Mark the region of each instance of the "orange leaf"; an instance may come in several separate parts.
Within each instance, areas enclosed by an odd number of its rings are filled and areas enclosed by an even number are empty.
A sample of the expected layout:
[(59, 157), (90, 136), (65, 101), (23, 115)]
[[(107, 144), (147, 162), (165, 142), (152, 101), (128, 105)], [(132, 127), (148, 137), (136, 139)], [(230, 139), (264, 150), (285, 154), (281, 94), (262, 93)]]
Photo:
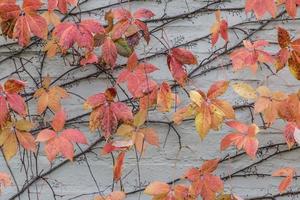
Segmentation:
[(285, 177), (281, 182), (279, 186), (279, 189), (280, 193), (281, 193), (285, 192), (287, 188), (291, 185), (293, 177), (294, 177), (296, 173), (294, 168), (288, 167), (284, 167), (286, 168), (281, 168), (272, 173), (272, 176), (285, 176)]
[(146, 194), (153, 196), (160, 196), (167, 195), (170, 190), (170, 186), (167, 183), (155, 181), (155, 182), (150, 183), (146, 188), (144, 192)]
[(207, 97), (210, 99), (215, 99), (215, 98), (224, 94), (228, 88), (229, 84), (229, 81), (228, 81), (222, 80), (224, 81), (218, 81), (213, 84), (212, 84), (207, 93)]
[(114, 178), (114, 181), (119, 181), (121, 179), (123, 166), (125, 156), (125, 152), (121, 152), (118, 156), (115, 162), (113, 173), (114, 175), (113, 174)]
[(285, 48), (288, 47), (291, 42), (291, 39), (289, 34), (287, 30), (283, 28), (279, 27), (278, 27), (277, 31), (279, 45), (281, 48)]

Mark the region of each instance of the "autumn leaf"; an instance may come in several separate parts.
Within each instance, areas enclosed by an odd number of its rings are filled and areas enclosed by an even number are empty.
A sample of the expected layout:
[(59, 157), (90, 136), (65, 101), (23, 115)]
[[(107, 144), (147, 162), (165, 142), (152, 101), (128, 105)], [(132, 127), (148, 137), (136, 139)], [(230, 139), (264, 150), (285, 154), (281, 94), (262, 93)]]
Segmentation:
[(9, 160), (12, 159), (16, 154), (19, 147), (19, 145), (18, 144), (26, 150), (34, 152), (36, 151), (36, 146), (35, 141), (33, 136), (30, 132), (34, 127), (35, 126), (31, 122), (24, 119), (20, 119), (22, 120), (14, 121), (8, 121), (5, 126), (1, 129), (0, 130), (0, 146), (2, 146), (3, 151), (4, 155), (8, 161)]
[(275, 58), (276, 60), (275, 64), (276, 70), (277, 72), (284, 68), (287, 63), (291, 73), (296, 79), (300, 80), (300, 72), (299, 68), (300, 64), (300, 39), (291, 40), (291, 38), (288, 31), (283, 28), (279, 27), (278, 30), (278, 42), (281, 49), (279, 51), (276, 55)]
[(220, 34), (222, 38), (223, 38), (225, 42), (228, 42), (228, 25), (227, 21), (223, 19), (222, 21), (221, 16), (221, 11), (219, 10), (215, 12), (216, 20), (216, 21), (211, 28), (211, 34), (212, 32), (211, 40), (212, 46), (214, 46), (218, 40)]
[(191, 186), (196, 196), (200, 194), (203, 199), (206, 200), (216, 199), (216, 194), (222, 192), (224, 187), (223, 182), (219, 176), (215, 176), (212, 174), (216, 169), (218, 165), (219, 161), (219, 159), (212, 159), (214, 160), (209, 160), (204, 162), (203, 165), (198, 168), (191, 168), (187, 171), (184, 173), (183, 177), (189, 180), (192, 184)]
[(62, 109), (55, 114), (51, 125), (53, 130), (49, 129), (44, 129), (40, 131), (36, 139), (37, 142), (40, 142), (45, 143), (45, 152), (48, 159), (51, 163), (55, 158), (60, 153), (66, 158), (72, 161), (74, 156), (74, 148), (73, 143), (86, 144), (87, 144), (87, 141), (84, 135), (81, 131), (74, 129), (67, 129), (63, 130), (67, 116), (64, 110)]
[(4, 84), (4, 88), (0, 83), (0, 110), (1, 108), (0, 116), (0, 127), (4, 125), (6, 125), (5, 124), (9, 118), (9, 114), (10, 110), (12, 110), (16, 113), (22, 117), (25, 117), (27, 114), (27, 108), (24, 100), (19, 94), (25, 87), (25, 82), (18, 80), (12, 79), (8, 79)]
[(3, 190), (3, 189), (13, 184), (12, 183), (10, 176), (6, 173), (0, 172), (0, 194)]
[(158, 135), (155, 130), (151, 128), (143, 127), (147, 117), (147, 111), (143, 110), (140, 110), (134, 117), (133, 123), (129, 123), (120, 125), (117, 131), (117, 135), (122, 137), (127, 141), (132, 141), (132, 144), (136, 145), (135, 146), (137, 151), (141, 154), (144, 152), (148, 144), (159, 147), (159, 139)]
[[(291, 122), (290, 122), (286, 124), (284, 128), (284, 132), (283, 133), (284, 137), (289, 149), (291, 149), (294, 145), (296, 141), (295, 140), (294, 134), (297, 129), (296, 129), (297, 127), (295, 123)], [(298, 135), (297, 133), (296, 135)]]
[(58, 38), (59, 44), (62, 49), (63, 54), (64, 53), (75, 44), (80, 48), (85, 48), (89, 51), (93, 50), (94, 46), (94, 35), (96, 34), (103, 33), (106, 31), (105, 30), (102, 26), (97, 20), (91, 19), (87, 19), (83, 20), (79, 23), (65, 22), (58, 24), (55, 28), (53, 32), (53, 36), (57, 38)]
[(232, 59), (233, 68), (235, 71), (240, 70), (246, 67), (249, 68), (252, 72), (254, 75), (256, 72), (258, 67), (258, 63), (272, 63), (275, 61), (273, 57), (267, 52), (262, 49), (270, 44), (266, 41), (264, 40), (260, 40), (253, 42), (253, 43), (247, 40), (243, 40), (244, 47), (236, 50), (231, 53), (230, 55), (231, 61)]
[(156, 89), (157, 85), (155, 81), (151, 80), (149, 76), (148, 75), (153, 72), (158, 70), (159, 69), (155, 66), (149, 63), (145, 62), (138, 62), (138, 58), (135, 52), (133, 52), (131, 56), (128, 59), (127, 68), (123, 69), (119, 75), (117, 81), (117, 83), (122, 83), (126, 82), (127, 83), (127, 87), (132, 96), (136, 98), (144, 96), (144, 95), (149, 93), (155, 89)]
[(133, 120), (133, 116), (130, 108), (125, 104), (121, 102), (114, 102), (114, 98), (116, 97), (116, 90), (113, 88), (109, 88), (103, 93), (99, 93), (91, 96), (87, 98), (87, 100), (84, 104), (84, 108), (88, 109), (92, 109), (90, 116), (89, 123), (89, 127), (91, 131), (95, 131), (97, 128), (101, 128), (103, 136), (107, 139), (116, 131), (119, 122), (125, 122)]
[(184, 86), (186, 84), (187, 80), (187, 73), (185, 67), (185, 65), (192, 65), (197, 64), (197, 60), (195, 56), (189, 51), (185, 49), (181, 48), (173, 48), (167, 58), (167, 61), (169, 69), (170, 70), (173, 77), (181, 86)]
[(276, 91), (278, 92), (272, 92), (265, 86), (259, 86), (261, 87), (257, 88), (257, 92), (259, 93), (259, 96), (256, 101), (254, 107), (254, 111), (257, 113), (262, 112), (264, 117), (264, 119), (267, 124), (268, 125), (272, 124), (276, 119), (278, 115), (278, 110), (280, 106), (280, 103), (284, 101), (287, 97), (287, 95), (282, 92)]
[(98, 58), (96, 54), (92, 52), (89, 52), (85, 54), (85, 57), (80, 60), (80, 65), (84, 66), (88, 64), (98, 63)]
[[(156, 15), (151, 11), (147, 9), (142, 8), (137, 10), (132, 14), (126, 9), (124, 8), (117, 8), (112, 10), (112, 12), (113, 18), (117, 20), (117, 24), (115, 26), (112, 31), (113, 39), (118, 39), (124, 34), (128, 35), (132, 35), (138, 32), (139, 30), (143, 32), (143, 36), (147, 43), (149, 43), (150, 39), (150, 33), (147, 26), (142, 20), (143, 19), (149, 19)], [(133, 32), (131, 31), (134, 30)]]
[(294, 93), (290, 94), (289, 94), (287, 98), (283, 101), (280, 104), (278, 110), (278, 114), (280, 118), (288, 122), (292, 122), (296, 123), (297, 127), (300, 127), (300, 106), (299, 108), (300, 103), (298, 95)]
[(297, 13), (297, 6), (300, 6), (300, 1), (298, 0), (278, 0), (278, 4), (285, 4), (286, 12), (287, 10), (288, 15), (294, 19), (296, 17)]
[(70, 5), (77, 6), (77, 0), (48, 0), (48, 10), (52, 12), (55, 11), (53, 10), (57, 8), (64, 14), (68, 13), (67, 12), (67, 7), (68, 3)]
[(125, 152), (121, 152), (118, 156), (115, 163), (114, 168), (113, 175), (114, 173), (114, 181), (116, 181), (116, 182), (120, 180), (121, 178), (123, 166), (125, 156)]
[(246, 83), (242, 82), (236, 82), (231, 85), (234, 91), (240, 96), (247, 99), (256, 99), (257, 97), (256, 90), (250, 85)]
[(15, 21), (12, 35), (8, 34), (9, 37), (16, 38), (18, 39), (19, 45), (24, 46), (28, 45), (31, 36), (33, 35), (46, 40), (48, 30), (47, 23), (45, 19), (36, 12), (42, 6), (42, 2), (39, 0), (34, 1), (28, 0), (24, 0), (23, 3), (22, 8), (16, 4), (16, 1), (7, 0), (3, 0), (0, 4), (0, 18), (2, 22), (8, 22), (12, 20)]
[(236, 130), (236, 132), (230, 133), (223, 137), (221, 141), (221, 148), (220, 146), (221, 151), (222, 151), (228, 148), (229, 146), (234, 145), (238, 150), (243, 149), (244, 149), (248, 156), (250, 156), (253, 160), (256, 156), (256, 153), (258, 149), (259, 142), (256, 136), (259, 131), (259, 129), (256, 124), (247, 125), (237, 121), (230, 121), (225, 123)]
[(192, 90), (189, 94), (191, 102), (188, 106), (180, 109), (174, 114), (173, 119), (176, 124), (180, 124), (184, 118), (195, 116), (195, 126), (197, 131), (199, 135), (202, 140), (206, 137), (210, 129), (218, 130), (225, 119), (234, 119), (235, 115), (234, 111), (232, 107), (228, 102), (224, 100), (218, 99), (218, 97), (224, 94), (228, 88), (230, 82), (226, 81), (218, 81), (213, 83), (206, 94), (198, 89), (198, 91)]
[(102, 55), (105, 62), (108, 65), (112, 68), (114, 68), (116, 63), (117, 57), (117, 49), (114, 43), (111, 38), (106, 38), (102, 46)]
[(283, 176), (285, 177), (281, 182), (278, 188), (280, 192), (281, 193), (285, 192), (290, 185), (291, 185), (293, 177), (296, 175), (295, 169), (290, 167), (283, 167), (285, 168), (281, 168), (272, 173), (272, 176)]
[(146, 188), (144, 192), (146, 194), (153, 196), (165, 196), (169, 193), (170, 189), (170, 186), (167, 184), (163, 182), (156, 181), (151, 183), (150, 183)]
[(277, 8), (274, 0), (247, 0), (246, 3), (245, 8), (245, 12), (247, 13), (252, 10), (253, 10), (257, 19), (261, 19), (262, 15), (263, 17), (266, 12), (269, 12), (272, 16), (274, 19), (276, 16)]
[(177, 94), (172, 93), (171, 89), (168, 83), (167, 82), (163, 82), (161, 85), (159, 90), (157, 94), (157, 100), (158, 110), (161, 112), (170, 112), (172, 106), (179, 104), (180, 100)]
[(60, 19), (58, 15), (54, 14), (56, 13), (52, 11), (48, 11), (44, 12), (41, 16), (46, 20), (48, 25), (51, 24), (55, 26), (59, 24), (60, 23)]
[(107, 196), (106, 197), (98, 195), (93, 199), (95, 200), (125, 200), (126, 194), (123, 192), (119, 191), (115, 191), (113, 192), (112, 192)]
[(49, 75), (47, 75), (43, 80), (41, 88), (37, 89), (34, 95), (35, 98), (37, 98), (37, 113), (40, 115), (48, 108), (54, 112), (61, 110), (61, 100), (66, 98), (69, 97), (69, 96), (66, 90), (61, 87), (57, 86), (51, 86), (50, 88), (51, 83), (51, 79)]

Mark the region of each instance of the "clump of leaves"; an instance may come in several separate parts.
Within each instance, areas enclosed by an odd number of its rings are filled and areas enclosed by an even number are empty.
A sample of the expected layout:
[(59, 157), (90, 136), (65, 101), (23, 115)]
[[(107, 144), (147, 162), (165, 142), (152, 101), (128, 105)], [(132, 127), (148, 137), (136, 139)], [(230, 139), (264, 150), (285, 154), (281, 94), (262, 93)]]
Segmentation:
[(209, 160), (204, 162), (203, 165), (198, 168), (194, 168), (194, 167), (190, 169), (184, 173), (184, 178), (185, 178), (191, 182), (191, 185), (190, 194), (192, 197), (196, 197), (200, 195), (205, 200), (207, 200), (216, 199), (217, 193), (221, 193), (223, 191), (224, 185), (224, 184), (220, 177), (212, 174), (217, 168), (220, 160), (219, 159), (215, 159), (213, 160)]
[(221, 143), (221, 151), (226, 150), (229, 146), (233, 145), (237, 147), (237, 149), (244, 149), (248, 156), (250, 156), (253, 160), (256, 156), (256, 153), (258, 149), (259, 142), (256, 136), (259, 131), (259, 129), (256, 124), (247, 125), (243, 123), (236, 121), (230, 121), (225, 123), (232, 128), (233, 128), (237, 131), (228, 134), (222, 138)]
[(6, 124), (7, 120), (11, 119), (10, 118), (10, 111), (12, 111), (19, 115), (19, 116), (24, 117), (27, 115), (27, 108), (24, 99), (18, 94), (25, 89), (25, 82), (18, 80), (13, 79), (9, 79), (4, 83), (3, 87), (0, 83), (0, 111), (1, 109), (0, 116), (0, 127)]
[(133, 120), (133, 116), (131, 110), (125, 103), (119, 102), (115, 102), (114, 100), (117, 94), (116, 90), (113, 88), (109, 88), (103, 93), (99, 93), (92, 96), (88, 97), (87, 101), (83, 104), (85, 109), (92, 109), (90, 116), (89, 123), (89, 127), (91, 131), (95, 131), (99, 127), (103, 132), (103, 136), (107, 139), (115, 132), (118, 126), (119, 122), (124, 122)]
[(8, 121), (0, 130), (0, 145), (3, 151), (5, 157), (9, 160), (13, 158), (16, 154), (18, 150), (19, 146), (19, 144), (25, 149), (34, 152), (36, 151), (36, 147), (35, 140), (31, 133), (29, 131), (33, 129), (34, 125), (34, 124), (24, 119), (20, 119), (22, 120), (12, 121)]
[(221, 11), (219, 10), (215, 12), (216, 20), (216, 21), (211, 28), (211, 34), (212, 32), (211, 41), (213, 47), (217, 42), (219, 38), (219, 34), (223, 38), (225, 42), (228, 42), (228, 24), (226, 20), (222, 19), (221, 18)]
[(200, 90), (194, 90), (190, 91), (189, 95), (190, 97), (191, 103), (187, 106), (178, 110), (174, 115), (173, 119), (176, 124), (180, 124), (183, 119), (190, 117), (195, 116), (195, 126), (198, 133), (202, 140), (206, 137), (210, 129), (218, 130), (224, 119), (234, 119), (235, 115), (234, 111), (232, 107), (228, 102), (224, 100), (218, 99), (218, 97), (224, 94), (228, 88), (230, 82), (226, 81), (218, 81), (211, 86), (206, 94)]
[[(74, 148), (73, 143), (87, 144), (87, 141), (84, 134), (80, 131), (76, 129), (67, 129), (63, 130), (65, 123), (67, 117), (65, 111), (62, 109), (56, 113), (51, 124), (52, 129), (45, 129), (39, 132), (39, 133), (36, 139), (37, 142), (41, 142), (45, 143), (45, 152), (48, 159), (51, 163), (55, 158), (60, 153), (66, 158), (72, 161), (74, 156)], [(62, 132), (59, 134), (57, 133)]]
[(127, 83), (127, 87), (132, 96), (136, 98), (141, 97), (146, 93), (147, 94), (157, 86), (156, 82), (152, 80), (148, 77), (149, 74), (159, 69), (152, 64), (145, 62), (138, 63), (138, 58), (135, 52), (133, 52), (131, 56), (128, 58), (127, 67), (128, 68), (123, 69), (119, 75), (117, 81), (117, 83), (121, 83), (125, 82)]
[(255, 74), (256, 72), (258, 67), (258, 63), (274, 63), (274, 59), (268, 52), (264, 51), (263, 52), (263, 48), (269, 44), (268, 42), (264, 40), (260, 40), (256, 41), (253, 43), (252, 42), (248, 40), (244, 40), (243, 42), (244, 46), (243, 48), (238, 49), (234, 51), (230, 54), (230, 58), (231, 58), (234, 70), (240, 70), (246, 67), (251, 69), (250, 70)]
[(269, 12), (272, 16), (274, 18), (276, 17), (277, 7), (274, 0), (247, 0), (246, 3), (245, 8), (245, 12), (247, 13), (252, 10), (253, 10), (257, 19), (261, 19), (265, 14), (265, 13)]
[(42, 87), (37, 90), (34, 95), (38, 100), (37, 103), (37, 112), (40, 116), (48, 107), (51, 111), (56, 112), (62, 109), (61, 103), (61, 100), (68, 97), (69, 96), (66, 90), (61, 87), (57, 86), (50, 86), (51, 84), (51, 79), (49, 75), (45, 77), (42, 83)]
[(117, 131), (117, 135), (122, 136), (123, 138), (131, 140), (133, 145), (135, 145), (136, 149), (139, 153), (142, 153), (146, 148), (146, 142), (151, 145), (158, 146), (159, 146), (159, 138), (155, 130), (151, 128), (143, 127), (144, 123), (145, 123), (147, 114), (145, 110), (140, 110), (134, 117), (134, 121), (130, 124), (123, 124), (119, 127)]
[(300, 72), (299, 68), (300, 64), (300, 39), (298, 39), (292, 40), (288, 31), (283, 28), (279, 27), (278, 28), (278, 42), (281, 49), (280, 50), (277, 54), (276, 57), (276, 61), (275, 65), (277, 72), (284, 68), (288, 63), (289, 70), (296, 79), (300, 80)]
[(28, 45), (30, 41), (30, 37), (33, 35), (43, 39), (47, 38), (48, 29), (46, 20), (36, 12), (42, 6), (42, 2), (39, 0), (24, 0), (23, 3), (22, 8), (16, 4), (16, 0), (0, 0), (0, 15), (2, 32), (10, 38), (14, 38), (18, 39), (19, 45), (24, 46)]
[(179, 85), (184, 86), (186, 83), (188, 78), (186, 68), (185, 70), (185, 65), (192, 65), (197, 64), (197, 60), (195, 56), (189, 51), (185, 49), (181, 48), (173, 48), (169, 54), (168, 53), (167, 61), (169, 69), (175, 81), (177, 81)]

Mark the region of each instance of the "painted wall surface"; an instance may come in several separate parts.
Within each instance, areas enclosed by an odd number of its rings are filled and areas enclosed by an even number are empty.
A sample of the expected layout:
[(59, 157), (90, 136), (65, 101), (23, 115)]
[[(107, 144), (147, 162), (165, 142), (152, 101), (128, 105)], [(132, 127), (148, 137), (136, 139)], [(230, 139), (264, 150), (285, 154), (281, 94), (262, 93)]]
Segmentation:
[[(188, 67), (188, 71), (192, 72), (188, 89), (201, 89), (206, 90), (214, 81), (226, 79), (234, 81), (242, 80), (256, 87), (265, 84), (272, 89), (288, 92), (297, 91), (299, 84), (286, 68), (278, 74), (274, 74), (274, 67), (268, 68), (263, 64), (259, 69), (257, 75), (253, 75), (250, 71), (233, 72), (228, 55), (222, 55), (224, 42), (220, 39), (216, 47), (211, 48), (209, 33), (215, 18), (213, 11), (218, 8), (228, 8), (221, 15), (229, 22), (230, 30), (230, 41), (227, 47), (229, 49), (244, 40), (251, 33), (251, 40), (264, 39), (268, 40), (271, 44), (268, 50), (274, 54), (278, 51), (276, 26), (280, 25), (291, 31), (295, 36), (299, 36), (300, 25), (298, 20), (291, 21), (283, 20), (286, 16), (278, 17), (278, 20), (268, 21), (270, 16), (266, 16), (267, 20), (257, 21), (251, 13), (246, 16), (243, 9), (245, 1), (234, 0), (214, 4), (208, 7), (210, 11), (204, 7), (209, 3), (203, 0), (151, 0), (147, 1), (133, 1), (129, 3), (119, 3), (133, 11), (139, 8), (149, 8), (156, 14), (155, 21), (148, 23), (149, 28), (158, 39), (167, 41), (170, 47), (181, 45), (193, 51), (197, 56), (201, 67), (194, 66)], [(185, 170), (193, 166), (200, 166), (203, 160), (219, 157), (224, 159), (228, 154), (235, 155), (237, 151), (233, 148), (224, 152), (219, 151), (220, 139), (230, 130), (225, 126), (218, 132), (211, 131), (205, 140), (201, 141), (194, 127), (193, 121), (188, 121), (176, 127), (180, 136), (180, 142), (177, 134), (172, 129), (168, 132), (168, 125), (150, 123), (149, 126), (155, 128), (159, 134), (161, 144), (160, 148), (149, 147), (141, 160), (137, 163), (134, 151), (126, 155), (123, 183), (126, 192), (134, 191), (154, 180), (158, 180), (168, 182), (180, 177)], [(258, 155), (258, 159), (252, 160), (244, 155), (222, 162), (216, 172), (222, 176), (230, 176), (225, 182), (225, 191), (233, 192), (245, 198), (274, 194), (278, 194), (277, 187), (281, 179), (268, 176), (260, 177), (251, 174), (255, 173), (264, 174), (271, 174), (276, 168), (292, 166), (300, 170), (300, 153), (298, 149), (271, 156), (276, 152), (288, 149), (286, 145), (273, 145), (276, 147), (262, 150)], [(69, 113), (69, 119), (87, 113), (82, 108), (83, 99), (73, 94), (77, 94), (85, 98), (95, 93), (104, 91), (110, 83), (105, 74), (101, 74), (93, 65), (80, 68), (69, 65), (67, 59), (58, 56), (53, 59), (46, 58), (43, 67), (43, 76), (49, 73), (54, 79), (64, 74), (57, 84), (68, 82), (86, 76), (90, 77), (82, 81), (67, 85), (66, 89), (71, 92), (70, 98), (63, 102), (64, 106)], [(69, 162), (45, 177), (58, 195), (55, 199), (69, 200), (74, 199), (91, 200), (98, 191), (83, 156), (79, 156), (73, 163)], [(39, 82), (42, 55), (41, 46), (34, 46), (20, 53), (20, 49), (17, 45), (0, 46), (0, 60), (5, 59), (13, 52), (17, 54), (11, 59), (0, 61), (0, 72), (1, 78), (8, 76), (18, 78), (16, 74), (11, 74), (16, 68), (20, 67), (20, 57), (24, 63), (27, 71)], [(112, 160), (110, 156), (101, 156), (99, 153), (104, 143), (99, 142), (86, 156), (101, 191), (106, 194), (110, 192), (112, 181)], [(148, 61), (159, 67), (160, 71), (154, 73), (153, 78), (157, 81), (172, 80), (166, 63), (165, 48), (158, 40), (153, 37), (148, 47), (143, 43), (139, 44), (138, 51), (140, 58), (151, 56)], [(82, 11), (104, 7), (94, 11), (83, 14), (82, 18), (93, 17), (101, 20), (104, 25), (103, 16), (107, 10), (118, 6), (119, 1), (107, 0), (89, 0), (80, 7)], [(21, 195), (20, 200), (34, 199), (47, 200), (54, 199), (51, 191), (46, 182), (40, 179)], [(273, 127), (262, 131), (259, 135), (260, 146), (271, 144), (285, 143), (282, 134), (282, 122), (278, 120)], [(26, 183), (25, 170), (21, 168), (20, 157), (18, 156), (9, 162), (21, 190)], [(86, 135), (91, 143), (97, 139), (100, 135), (90, 133), (87, 128), (87, 124), (81, 121), (87, 121), (89, 117), (85, 117), (74, 121), (71, 126), (80, 128)], [(63, 162), (63, 158), (58, 158), (51, 167), (42, 150), (38, 162), (40, 174)], [(223, 97), (238, 106), (251, 103), (240, 98), (230, 89)], [(238, 120), (250, 123), (252, 116), (248, 107), (236, 110)], [(157, 120), (170, 121), (174, 112), (162, 114), (155, 111), (150, 113), (149, 120)], [(29, 88), (25, 91), (29, 93), (35, 91), (35, 85), (28, 73), (20, 68), (20, 79), (28, 81)], [(1, 200), (8, 199), (17, 192), (17, 187), (9, 187), (0, 196)], [(151, 198), (143, 194), (136, 193), (128, 196), (128, 200), (145, 199)], [(182, 98), (181, 106), (186, 105), (188, 100), (182, 89), (175, 88)], [(8, 172), (4, 159), (0, 156), (0, 170)], [(254, 115), (254, 121), (259, 125), (263, 125), (259, 115)], [(299, 180), (294, 180), (292, 191), (299, 189)], [(36, 100), (29, 100), (29, 105), (35, 112)], [(13, 42), (1, 39), (1, 44), (7, 44)], [(120, 90), (120, 100), (127, 99)], [(289, 196), (281, 199), (299, 199), (299, 197), (293, 197)], [(124, 64), (125, 59), (119, 59), (118, 64)], [(113, 74), (116, 78), (120, 70), (116, 70)], [(251, 164), (257, 162), (254, 167), (246, 168)], [(45, 119), (50, 119), (51, 114), (47, 114)], [(87, 146), (80, 146), (83, 151)], [(27, 174), (32, 175), (31, 168)], [(109, 6), (115, 2), (117, 6)], [(72, 12), (80, 12), (77, 8)], [(76, 154), (81, 151), (77, 147)], [(250, 176), (244, 177), (244, 173)], [(138, 166), (140, 171), (140, 177), (138, 171)]]

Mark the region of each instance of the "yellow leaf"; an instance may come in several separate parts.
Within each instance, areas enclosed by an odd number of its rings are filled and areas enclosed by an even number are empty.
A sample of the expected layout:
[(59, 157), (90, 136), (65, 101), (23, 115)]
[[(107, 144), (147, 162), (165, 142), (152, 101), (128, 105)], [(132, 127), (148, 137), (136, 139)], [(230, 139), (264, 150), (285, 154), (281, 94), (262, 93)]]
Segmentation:
[(201, 105), (204, 100), (200, 93), (194, 90), (193, 90), (189, 92), (189, 94), (191, 101), (199, 106), (201, 106)]
[(196, 115), (195, 122), (195, 126), (198, 133), (202, 140), (205, 138), (208, 133), (211, 126), (211, 116), (210, 111), (208, 106), (202, 106), (200, 109), (199, 113)]
[(238, 82), (240, 83), (233, 83), (232, 86), (233, 90), (240, 96), (247, 99), (256, 99), (257, 96), (256, 93), (255, 89), (251, 86), (250, 85), (243, 82)]
[(34, 124), (32, 122), (22, 119), (17, 121), (16, 121), (15, 125), (18, 130), (23, 131), (29, 131), (34, 128)]
[(124, 137), (131, 137), (132, 135), (132, 131), (134, 131), (134, 127), (133, 127), (130, 125), (126, 124), (122, 124), (118, 129), (116, 133), (118, 133), (116, 134)]
[(135, 127), (139, 127), (145, 123), (147, 115), (147, 110), (140, 110), (134, 117), (134, 125)]
[(2, 145), (4, 155), (7, 160), (9, 160), (15, 156), (17, 152), (18, 147), (17, 142), (16, 136), (15, 135), (11, 133), (6, 140), (3, 146)]

